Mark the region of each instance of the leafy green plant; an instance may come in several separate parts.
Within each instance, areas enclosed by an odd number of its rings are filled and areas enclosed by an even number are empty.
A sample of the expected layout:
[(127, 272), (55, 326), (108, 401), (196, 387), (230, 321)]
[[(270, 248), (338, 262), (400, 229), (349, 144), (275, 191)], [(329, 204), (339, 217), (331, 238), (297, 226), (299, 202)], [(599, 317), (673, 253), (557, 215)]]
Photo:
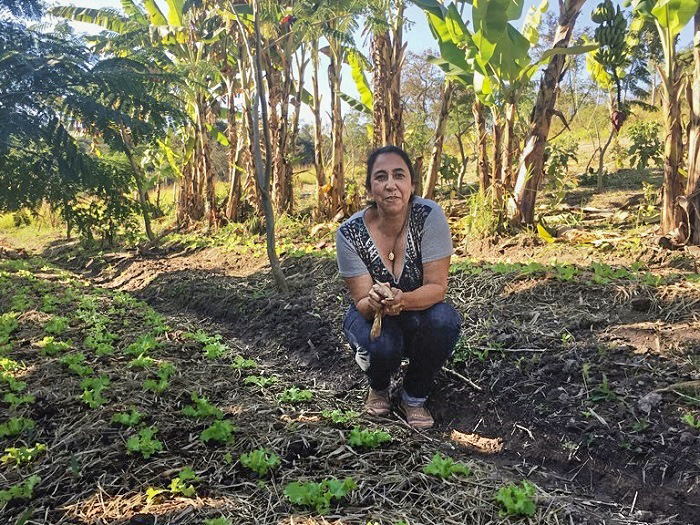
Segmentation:
[(692, 413), (688, 412), (681, 417), (681, 421), (694, 428), (700, 430), (700, 418), (696, 418)]
[(501, 503), (503, 509), (499, 514), (506, 515), (514, 515), (533, 516), (536, 510), (536, 506), (533, 497), (536, 491), (536, 486), (526, 481), (522, 481), (521, 485), (510, 484), (500, 488), (495, 498), (497, 502)]
[(12, 333), (18, 328), (18, 323), (16, 319), (17, 314), (13, 312), (8, 313), (0, 314), (0, 344), (5, 344), (9, 342), (9, 338)]
[(110, 383), (109, 377), (105, 375), (96, 378), (86, 378), (81, 381), (81, 387), (83, 390), (81, 400), (91, 408), (97, 408), (108, 402), (101, 394), (106, 390)]
[(0, 457), (0, 461), (4, 464), (12, 463), (16, 466), (19, 466), (24, 463), (30, 463), (40, 455), (47, 451), (47, 446), (37, 442), (33, 447), (28, 447), (24, 446), (18, 447), (9, 447), (5, 449), (5, 455)]
[(248, 453), (242, 454), (240, 458), (242, 464), (246, 467), (257, 473), (261, 477), (266, 476), (269, 471), (280, 465), (280, 458), (267, 448), (260, 447)]
[(232, 525), (230, 521), (226, 518), (222, 516), (215, 518), (204, 519), (204, 525)]
[(146, 459), (147, 459), (156, 452), (162, 451), (163, 447), (162, 442), (154, 438), (157, 432), (157, 427), (152, 426), (141, 429), (137, 435), (127, 438), (126, 446), (129, 453), (139, 453)]
[(68, 367), (70, 371), (81, 377), (85, 377), (94, 374), (94, 370), (90, 367), (83, 364), (85, 361), (85, 355), (81, 352), (68, 354), (61, 358), (59, 362)]
[(37, 345), (41, 350), (41, 354), (45, 356), (54, 356), (64, 352), (71, 348), (71, 343), (62, 341), (56, 341), (53, 336), (45, 336), (42, 340), (37, 343)]
[(9, 404), (11, 409), (15, 409), (20, 406), (24, 404), (30, 404), (35, 402), (36, 400), (35, 396), (27, 394), (25, 395), (18, 395), (13, 392), (9, 392), (3, 395), (3, 402)]
[(358, 427), (354, 427), (351, 431), (348, 438), (348, 442), (352, 447), (375, 448), (386, 442), (390, 442), (392, 439), (391, 435), (387, 432), (383, 430), (361, 429)]
[(158, 379), (147, 379), (144, 383), (144, 389), (151, 390), (157, 393), (162, 393), (169, 387), (169, 379), (176, 369), (171, 363), (161, 363), (157, 371)]
[(257, 368), (257, 363), (252, 359), (247, 359), (240, 355), (237, 355), (234, 359), (230, 367), (241, 370), (248, 369), (253, 369)]
[(136, 357), (148, 355), (149, 352), (160, 347), (161, 345), (152, 334), (146, 334), (141, 336), (135, 341), (129, 345), (124, 350), (125, 354)]
[(168, 489), (149, 487), (147, 490), (147, 504), (149, 505), (160, 495), (168, 492), (171, 497), (180, 496), (190, 498), (194, 497), (196, 494), (196, 489), (192, 483), (187, 484), (190, 481), (199, 481), (199, 479), (194, 472), (191, 467), (185, 467), (178, 475), (177, 477), (171, 479), (170, 485)]
[(41, 482), (41, 477), (37, 475), (32, 475), (24, 482), (9, 487), (8, 489), (0, 490), (0, 503), (6, 504), (13, 500), (32, 500), (34, 487)]
[(322, 413), (322, 417), (329, 420), (335, 424), (346, 424), (354, 422), (358, 418), (360, 414), (357, 412), (350, 410), (345, 411), (338, 409), (332, 410), (324, 410)]
[(221, 420), (216, 421), (201, 433), (200, 438), (203, 442), (207, 443), (212, 440), (216, 442), (227, 444), (233, 440), (233, 433), (236, 429), (229, 421)]
[(313, 392), (309, 390), (299, 389), (297, 386), (286, 389), (278, 398), (279, 402), (296, 403), (305, 403), (310, 402), (313, 398)]
[(161, 335), (172, 329), (166, 323), (165, 317), (151, 309), (147, 309), (144, 315), (144, 319), (148, 324), (150, 326), (150, 330), (158, 335)]
[(66, 332), (67, 328), (68, 330), (70, 320), (66, 317), (58, 316), (54, 316), (49, 322), (44, 325), (44, 331), (49, 334), (56, 335), (60, 335)]
[(273, 376), (268, 377), (251, 375), (244, 379), (244, 384), (249, 385), (255, 385), (261, 388), (265, 388), (269, 386), (278, 382), (277, 378)]
[(591, 400), (595, 402), (604, 401), (612, 401), (616, 399), (617, 395), (609, 386), (607, 375), (603, 373), (601, 383), (597, 385), (593, 392), (591, 396)]
[(131, 407), (130, 412), (122, 412), (116, 413), (112, 415), (111, 422), (120, 424), (129, 427), (133, 427), (139, 424), (143, 418), (143, 414), (136, 409), (135, 407)]
[(290, 483), (285, 486), (284, 493), (288, 500), (294, 504), (305, 506), (313, 508), (320, 514), (326, 514), (330, 509), (330, 505), (333, 500), (339, 500), (346, 496), (353, 490), (357, 488), (357, 483), (349, 477), (341, 481), (334, 478), (324, 480), (320, 483), (314, 482), (294, 482)]
[(139, 355), (138, 357), (134, 358), (126, 365), (130, 368), (149, 368), (155, 365), (157, 361), (149, 356), (143, 355)]
[(225, 355), (229, 351), (228, 347), (224, 344), (218, 341), (213, 341), (203, 347), (203, 351), (207, 359), (216, 359)]
[(657, 122), (641, 120), (632, 124), (628, 128), (627, 133), (632, 143), (627, 151), (630, 163), (637, 170), (645, 170), (652, 161), (657, 167), (661, 164), (662, 158), (662, 153), (661, 143), (659, 137), (660, 126)]
[(192, 392), (191, 399), (195, 406), (185, 406), (182, 410), (182, 412), (185, 416), (203, 419), (221, 419), (223, 416), (223, 412), (217, 407), (209, 403), (208, 399), (205, 397), (199, 397), (196, 392)]
[(14, 417), (0, 425), (0, 438), (17, 436), (27, 430), (35, 429), (35, 422), (29, 418), (21, 417)]
[(465, 476), (469, 476), (471, 471), (468, 466), (460, 462), (456, 462), (449, 457), (443, 456), (437, 451), (433, 456), (431, 462), (423, 468), (423, 472), (426, 474), (439, 477), (445, 479), (457, 474), (461, 474)]

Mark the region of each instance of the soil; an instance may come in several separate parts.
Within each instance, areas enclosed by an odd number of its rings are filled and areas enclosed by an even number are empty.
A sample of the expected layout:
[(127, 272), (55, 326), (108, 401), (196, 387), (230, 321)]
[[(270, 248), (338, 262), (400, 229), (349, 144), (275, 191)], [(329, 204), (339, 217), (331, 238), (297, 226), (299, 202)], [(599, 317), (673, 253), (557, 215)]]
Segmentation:
[[(561, 282), (549, 274), (537, 276), (495, 272), (485, 265), (490, 260), (551, 261), (553, 246), (529, 240), (506, 245), (497, 240), (459, 250), (482, 262), (450, 275), (449, 299), (464, 316), (463, 335), (452, 360), (438, 377), (429, 404), (437, 425), (425, 433), (411, 432), (395, 415), (391, 417), (404, 444), (400, 453), (377, 454), (368, 468), (377, 475), (396, 469), (421, 445), (450, 450), (455, 458), (473, 458), (516, 479), (528, 478), (548, 493), (574, 503), (568, 515), (569, 523), (700, 523), (700, 431), (680, 421), (688, 411), (700, 417), (700, 289), (681, 278), (671, 279), (668, 285), (654, 287), (630, 280), (597, 285), (585, 277)], [(343, 314), (350, 302), (333, 260), (306, 256), (282, 261), (290, 292), (278, 294), (266, 261), (209, 248), (197, 251), (173, 251), (142, 255), (124, 252), (86, 260), (53, 250), (54, 261), (79, 273), (100, 287), (125, 291), (145, 300), (179, 329), (195, 326), (220, 333), (227, 342), (290, 383), (314, 387), (328, 405), (361, 410), (365, 381), (341, 332)], [(290, 465), (318, 456), (330, 434), (287, 443), (284, 461)], [(596, 252), (557, 245), (556, 258), (585, 264), (586, 257), (596, 260)], [(192, 429), (163, 428), (167, 443), (191, 443)], [(268, 408), (260, 401), (256, 411), (247, 406), (242, 419), (254, 427)], [(313, 415), (291, 412), (283, 424), (313, 424)], [(53, 410), (48, 395), (34, 408), (49, 420)], [(459, 445), (464, 433), (488, 443), (485, 447)], [(677, 276), (682, 274), (665, 260), (655, 266), (655, 271)], [(216, 381), (217, 371), (213, 367), (190, 381)], [(83, 436), (86, 449), (106, 437), (99, 432)], [(409, 495), (403, 506), (419, 507), (429, 504)], [(114, 465), (126, 460), (122, 452), (111, 457)], [(367, 523), (359, 514), (344, 523)], [(141, 523), (137, 515), (128, 523)]]

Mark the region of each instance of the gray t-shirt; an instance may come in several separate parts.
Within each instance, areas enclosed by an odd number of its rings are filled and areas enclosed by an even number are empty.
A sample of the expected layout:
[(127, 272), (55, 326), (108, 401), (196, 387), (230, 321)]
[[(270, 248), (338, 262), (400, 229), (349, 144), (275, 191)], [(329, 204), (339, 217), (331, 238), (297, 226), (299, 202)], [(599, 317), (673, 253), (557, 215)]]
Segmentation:
[(341, 225), (336, 234), (337, 261), (341, 277), (354, 277), (369, 273), (376, 282), (389, 282), (393, 286), (405, 291), (412, 291), (423, 285), (423, 264), (450, 256), (453, 252), (451, 234), (444, 212), (438, 204), (431, 200), (414, 197), (410, 204), (411, 208), (406, 230), (406, 236), (404, 264), (400, 275), (394, 276), (382, 260), (364, 221), (365, 209), (356, 213)]

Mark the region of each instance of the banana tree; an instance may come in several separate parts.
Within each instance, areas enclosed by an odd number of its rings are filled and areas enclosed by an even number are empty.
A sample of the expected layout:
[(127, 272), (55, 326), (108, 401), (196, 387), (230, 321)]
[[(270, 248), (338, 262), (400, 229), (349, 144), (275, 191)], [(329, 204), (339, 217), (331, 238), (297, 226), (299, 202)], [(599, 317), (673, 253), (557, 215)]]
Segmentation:
[(690, 115), (688, 147), (688, 176), (685, 193), (680, 202), (687, 214), (688, 220), (688, 241), (694, 245), (700, 245), (700, 11), (696, 11), (694, 18), (694, 28), (695, 32), (693, 52), (694, 64), (690, 106)]
[(663, 234), (668, 234), (678, 242), (682, 242), (687, 235), (684, 224), (685, 219), (683, 210), (679, 205), (678, 200), (682, 193), (683, 187), (680, 171), (683, 154), (683, 136), (681, 118), (681, 69), (676, 62), (676, 37), (694, 16), (698, 9), (699, 0), (633, 0), (632, 6), (636, 16), (652, 20), (656, 26), (664, 53), (664, 68), (658, 68), (662, 81), (664, 94), (663, 101), (663, 109), (665, 121), (664, 170), (663, 198), (661, 216), (661, 230)]

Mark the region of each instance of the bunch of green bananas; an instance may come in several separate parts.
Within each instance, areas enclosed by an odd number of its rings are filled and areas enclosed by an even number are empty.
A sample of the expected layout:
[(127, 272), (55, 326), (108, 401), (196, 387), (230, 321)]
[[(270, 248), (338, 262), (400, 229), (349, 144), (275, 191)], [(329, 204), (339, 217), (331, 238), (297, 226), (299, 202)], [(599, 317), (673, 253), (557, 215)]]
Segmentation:
[(598, 24), (595, 30), (594, 37), (596, 42), (600, 47), (596, 54), (596, 60), (608, 69), (620, 66), (624, 60), (625, 54), (625, 38), (627, 27), (627, 22), (618, 5), (615, 9), (611, 0), (604, 0), (594, 10), (591, 17), (592, 21)]

